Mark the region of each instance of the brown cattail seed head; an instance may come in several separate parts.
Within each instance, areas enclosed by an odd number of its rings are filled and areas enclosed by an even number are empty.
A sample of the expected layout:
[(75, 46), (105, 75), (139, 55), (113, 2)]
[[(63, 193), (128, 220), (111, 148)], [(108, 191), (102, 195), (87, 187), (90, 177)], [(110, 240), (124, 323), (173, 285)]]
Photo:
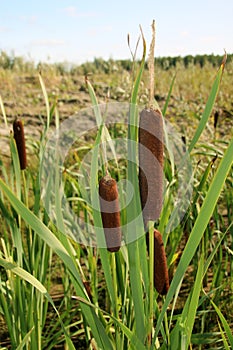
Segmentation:
[(115, 252), (119, 250), (121, 245), (120, 208), (119, 207), (118, 193), (117, 184), (115, 180), (108, 175), (100, 179), (99, 185), (100, 205), (102, 221), (104, 230), (107, 248), (111, 252)]
[(219, 113), (217, 110), (214, 115), (214, 126), (215, 130), (217, 127), (219, 115)]
[(139, 131), (139, 180), (141, 203), (143, 211), (143, 216), (145, 227), (149, 220), (156, 221), (159, 217), (161, 212), (163, 200), (163, 123), (162, 114), (159, 111), (151, 109), (143, 109), (140, 114)]
[(162, 295), (166, 294), (168, 292), (169, 286), (169, 278), (167, 264), (166, 256), (162, 237), (161, 233), (157, 230), (155, 228), (154, 233), (154, 285), (157, 291)]
[(25, 140), (24, 133), (24, 129), (22, 121), (16, 119), (13, 124), (14, 138), (15, 139), (19, 158), (21, 171), (25, 169), (27, 165), (26, 152)]

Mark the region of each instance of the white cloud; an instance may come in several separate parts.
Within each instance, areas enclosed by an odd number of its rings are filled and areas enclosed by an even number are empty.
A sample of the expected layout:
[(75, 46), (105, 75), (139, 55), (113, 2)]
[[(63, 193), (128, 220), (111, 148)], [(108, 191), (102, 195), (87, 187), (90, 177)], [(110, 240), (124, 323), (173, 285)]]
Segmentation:
[(106, 33), (111, 32), (113, 30), (112, 26), (101, 26), (103, 27), (90, 28), (88, 32), (88, 35), (91, 36), (95, 36)]
[(30, 46), (37, 46), (52, 47), (61, 46), (65, 45), (65, 41), (63, 40), (47, 39), (42, 39), (40, 40), (32, 41), (30, 44)]
[(29, 24), (32, 24), (37, 22), (37, 16), (33, 15), (29, 16), (20, 16), (19, 18), (20, 20)]
[(189, 32), (185, 30), (184, 29), (181, 33), (180, 31), (180, 36), (184, 38), (189, 37)]
[(79, 10), (74, 6), (71, 6), (67, 7), (62, 10), (67, 16), (72, 17), (92, 17), (96, 16), (96, 14), (91, 12), (79, 12)]
[(213, 43), (219, 41), (220, 37), (219, 39), (219, 36), (215, 36), (211, 35), (213, 36), (209, 35), (211, 36), (204, 36), (200, 38), (200, 41), (204, 43)]
[(10, 29), (6, 27), (0, 27), (0, 33), (4, 33), (9, 31)]
[(63, 11), (65, 14), (71, 17), (76, 17), (77, 15), (77, 11), (76, 7), (72, 6), (71, 6), (64, 8)]

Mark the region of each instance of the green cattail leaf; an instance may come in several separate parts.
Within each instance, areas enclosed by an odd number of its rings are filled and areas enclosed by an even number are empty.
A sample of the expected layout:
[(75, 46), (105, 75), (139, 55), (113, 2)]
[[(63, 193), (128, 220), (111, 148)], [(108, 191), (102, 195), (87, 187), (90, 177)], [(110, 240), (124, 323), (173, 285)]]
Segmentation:
[(231, 330), (229, 325), (227, 321), (222, 313), (216, 304), (212, 301), (211, 302), (216, 312), (217, 313), (222, 324), (228, 338), (229, 344), (230, 344), (230, 348), (233, 349), (233, 337), (232, 330)]
[(230, 350), (233, 348), (229, 346), (224, 332), (219, 321), (218, 320), (218, 324), (220, 331), (224, 346), (224, 350)]
[(176, 77), (176, 74), (175, 74), (172, 79), (172, 81), (170, 85), (168, 95), (166, 99), (165, 104), (162, 110), (162, 114), (164, 118), (165, 117), (169, 103), (171, 96), (171, 95), (174, 85)]
[(79, 301), (91, 306), (92, 307), (101, 312), (107, 315), (114, 320), (114, 321), (121, 329), (127, 337), (129, 340), (131, 344), (130, 343), (132, 349), (137, 350), (146, 350), (145, 346), (143, 344), (131, 330), (115, 317), (111, 315), (105, 311), (96, 306), (81, 298), (78, 298)]
[(46, 88), (44, 82), (44, 81), (41, 74), (39, 72), (39, 79), (40, 83), (44, 98), (46, 106), (47, 122), (47, 130), (49, 129), (51, 116), (50, 109), (49, 100)]
[[(68, 269), (71, 275), (71, 278), (74, 284), (76, 291), (76, 293), (84, 298), (87, 298), (81, 278), (79, 275), (78, 266), (77, 268), (75, 264), (73, 258), (69, 254), (67, 250), (64, 246), (52, 232), (19, 200), (17, 198), (0, 178), (0, 188), (5, 194), (8, 198), (11, 204), (17, 212), (34, 231), (47, 243), (62, 260)], [(104, 329), (102, 324), (96, 314), (88, 307), (84, 307), (82, 311), (86, 318), (92, 330), (94, 336), (97, 342), (101, 348), (108, 350), (112, 349), (112, 345)]]
[(186, 314), (183, 320), (184, 320), (186, 326), (187, 336), (187, 346), (190, 342), (193, 328), (196, 316), (200, 294), (202, 287), (202, 281), (204, 276), (203, 271), (204, 273), (204, 255), (203, 250), (200, 258), (197, 272), (192, 292), (192, 297), (191, 295), (187, 316)]
[[(139, 215), (140, 206), (140, 198), (137, 171), (137, 145), (138, 137), (137, 133), (138, 129), (138, 115), (137, 100), (138, 92), (145, 64), (146, 50), (146, 41), (142, 32), (143, 46), (143, 54), (138, 74), (135, 80), (131, 97), (131, 103), (129, 116), (128, 137), (128, 157), (131, 161), (128, 162), (127, 171), (127, 180), (133, 185), (135, 196), (135, 200), (130, 203), (127, 207), (126, 213), (127, 215), (127, 221), (129, 222)], [(143, 301), (143, 295), (141, 278), (139, 276), (139, 271), (141, 270), (140, 261), (146, 259), (146, 250), (144, 244), (144, 250), (139, 252), (140, 239), (128, 244), (127, 249), (128, 249), (129, 267), (130, 281), (135, 312), (136, 334), (139, 339), (144, 342), (146, 334), (145, 327), (145, 313)], [(148, 281), (148, 271), (143, 270), (141, 275)], [(143, 231), (143, 222), (141, 222), (141, 227), (138, 228)], [(128, 235), (133, 233), (128, 232)]]
[(25, 346), (25, 345), (29, 344), (29, 343), (31, 339), (31, 335), (34, 330), (35, 327), (33, 326), (25, 336), (21, 342), (18, 346), (16, 350), (23, 350)]
[[(217, 75), (215, 79), (209, 96), (202, 116), (200, 122), (196, 131), (192, 139), (188, 149), (188, 150), (190, 154), (196, 144), (202, 133), (208, 121), (209, 117), (211, 114), (219, 89), (225, 65), (225, 60), (224, 60), (219, 69)], [(225, 58), (226, 60), (226, 55)]]
[(141, 29), (143, 44), (143, 54), (140, 66), (139, 71), (135, 80), (131, 96), (131, 103), (133, 104), (137, 104), (137, 100), (138, 92), (142, 76), (143, 71), (144, 69), (146, 53), (146, 42), (142, 31)]
[[(37, 279), (32, 275), (22, 268), (5, 259), (1, 258), (0, 259), (0, 265), (4, 267), (7, 270), (9, 270), (14, 274), (18, 276), (29, 283), (45, 296), (51, 304), (56, 312), (62, 325), (63, 329), (65, 332), (65, 337), (70, 346), (69, 349), (74, 350), (76, 350), (75, 349), (71, 340), (67, 337), (65, 329), (59, 314), (52, 299), (47, 290), (38, 279)], [(31, 337), (31, 333), (33, 330), (32, 328), (26, 335), (19, 346), (18, 345), (17, 349), (23, 349), (23, 346), (28, 342)]]
[(38, 280), (32, 275), (25, 270), (9, 261), (0, 257), (0, 265), (4, 267), (6, 270), (10, 270), (10, 271), (24, 280), (28, 282), (35, 287), (38, 291), (46, 296), (51, 303), (53, 303), (51, 298), (46, 289), (41, 283), (39, 280)]
[(207, 226), (223, 187), (227, 176), (231, 168), (233, 160), (233, 139), (232, 139), (220, 163), (212, 181), (194, 225), (188, 241), (185, 248), (176, 271), (176, 272), (172, 281), (166, 298), (158, 320), (155, 334), (155, 338), (157, 337), (161, 324), (163, 318), (165, 314), (167, 308), (180, 283), (189, 264), (193, 257), (202, 237)]
[(101, 112), (96, 95), (93, 87), (89, 80), (86, 77), (86, 82), (90, 98), (91, 98), (91, 102), (94, 110), (94, 112), (96, 119), (97, 126), (100, 127), (102, 123), (102, 117)]

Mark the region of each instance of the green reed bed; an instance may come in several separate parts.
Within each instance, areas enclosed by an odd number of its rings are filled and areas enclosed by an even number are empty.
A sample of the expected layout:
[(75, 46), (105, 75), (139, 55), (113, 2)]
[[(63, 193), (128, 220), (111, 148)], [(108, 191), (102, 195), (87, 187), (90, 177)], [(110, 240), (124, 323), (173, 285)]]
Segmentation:
[[(158, 220), (149, 222), (149, 246), (146, 241), (146, 230), (141, 213), (141, 203), (138, 176), (138, 136), (139, 120), (138, 93), (145, 65), (146, 44), (143, 38), (143, 56), (135, 78), (128, 107), (128, 125), (127, 130), (121, 125), (108, 126), (104, 110), (99, 104), (94, 90), (90, 82), (85, 80), (92, 104), (92, 111), (97, 127), (89, 137), (79, 140), (73, 147), (64, 162), (57, 143), (51, 144), (51, 153), (46, 154), (46, 149), (51, 137), (51, 121), (55, 119), (55, 128), (59, 134), (60, 121), (56, 105), (51, 106), (41, 74), (39, 78), (45, 100), (47, 115), (40, 141), (34, 149), (36, 165), (21, 171), (17, 148), (12, 134), (10, 138), (11, 165), (7, 167), (1, 161), (0, 198), (1, 220), (1, 247), (0, 312), (7, 327), (8, 337), (12, 349), (52, 349), (61, 344), (67, 349), (81, 348), (81, 340), (85, 349), (169, 349), (173, 350), (214, 348), (223, 349), (233, 348), (232, 325), (229, 309), (233, 307), (232, 281), (232, 182), (233, 140), (201, 143), (200, 138), (206, 127), (214, 106), (223, 74), (225, 60), (220, 66), (198, 125), (186, 147), (193, 166), (191, 176), (184, 181), (193, 181), (193, 192), (188, 206), (182, 220), (174, 224), (178, 210), (174, 199), (182, 172), (182, 162), (177, 170), (168, 131), (165, 127), (164, 173), (165, 181), (163, 208)], [(98, 192), (100, 179), (108, 174), (118, 182), (119, 199), (121, 208), (120, 217), (123, 237), (128, 242), (112, 252), (104, 246), (106, 230), (103, 226)], [(161, 296), (154, 287), (154, 267), (159, 268), (158, 262), (154, 264), (154, 227), (161, 232), (167, 256), (167, 262), (170, 278), (170, 286), (166, 295)], [(64, 268), (56, 272), (62, 280), (63, 292), (58, 305), (52, 298), (54, 259)], [(117, 156), (118, 146), (113, 139), (127, 134), (127, 159), (119, 160)], [(84, 220), (82, 225), (72, 221), (72, 216), (63, 204), (62, 181), (69, 208)], [(45, 189), (52, 192), (41, 202), (41, 179), (47, 180)], [(174, 77), (163, 112), (165, 118), (175, 81)], [(46, 173), (42, 167), (47, 158), (53, 165)], [(5, 126), (9, 126), (2, 101), (0, 100)], [(83, 161), (87, 154), (90, 158), (87, 171)], [(76, 242), (75, 232), (87, 244)], [(51, 207), (56, 221), (49, 217)], [(132, 186), (124, 186), (123, 180), (127, 180)], [(88, 236), (89, 227), (94, 227), (94, 231)], [(95, 237), (98, 244), (90, 244)], [(172, 230), (166, 230), (169, 224)], [(76, 232), (71, 230), (73, 224)]]

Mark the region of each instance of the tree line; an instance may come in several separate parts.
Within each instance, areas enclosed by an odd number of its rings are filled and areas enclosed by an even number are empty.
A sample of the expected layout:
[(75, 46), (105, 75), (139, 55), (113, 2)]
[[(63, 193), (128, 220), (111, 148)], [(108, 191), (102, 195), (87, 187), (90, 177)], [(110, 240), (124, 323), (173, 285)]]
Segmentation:
[[(58, 73), (63, 74), (71, 73), (72, 74), (78, 73), (82, 74), (102, 72), (108, 74), (114, 71), (122, 70), (131, 71), (132, 67), (132, 60), (130, 59), (112, 60), (114, 59), (105, 60), (102, 58), (94, 58), (93, 61), (88, 61), (79, 65), (78, 64), (65, 62), (46, 64), (55, 69)], [(182, 65), (187, 68), (193, 65), (203, 68), (207, 63), (215, 67), (221, 66), (220, 65), (224, 55), (215, 55), (213, 54), (209, 55), (205, 54), (203, 55), (195, 55), (160, 57), (155, 57), (155, 66), (160, 68), (166, 70)], [(14, 56), (14, 54), (8, 54), (4, 51), (0, 51), (0, 68), (8, 70), (15, 70), (23, 72), (30, 72), (39, 68), (42, 63), (37, 63), (27, 60), (20, 56)], [(232, 62), (233, 58), (233, 54), (228, 54), (227, 62)]]

